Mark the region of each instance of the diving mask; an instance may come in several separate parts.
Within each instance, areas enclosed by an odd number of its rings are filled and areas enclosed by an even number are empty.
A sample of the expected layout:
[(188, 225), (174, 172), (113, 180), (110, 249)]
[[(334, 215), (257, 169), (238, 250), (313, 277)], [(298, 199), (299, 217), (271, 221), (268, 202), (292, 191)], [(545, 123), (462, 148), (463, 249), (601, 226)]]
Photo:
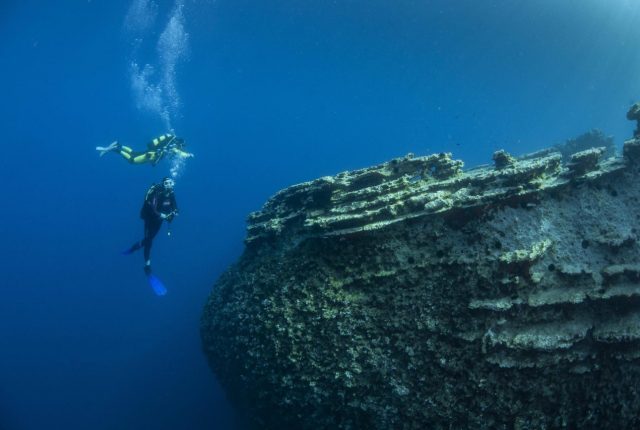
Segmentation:
[(175, 182), (173, 179), (169, 178), (165, 178), (163, 181), (163, 187), (167, 190), (173, 190), (174, 186), (175, 186)]

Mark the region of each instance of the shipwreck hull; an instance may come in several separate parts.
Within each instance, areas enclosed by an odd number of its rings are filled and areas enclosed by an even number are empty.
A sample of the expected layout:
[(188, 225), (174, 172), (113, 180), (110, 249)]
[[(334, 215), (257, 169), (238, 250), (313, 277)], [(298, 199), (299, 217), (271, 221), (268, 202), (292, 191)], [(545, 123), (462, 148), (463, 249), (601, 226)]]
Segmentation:
[(626, 141), (623, 157), (602, 159), (603, 148), (579, 152), (564, 164), (561, 155), (553, 151), (516, 159), (501, 151), (494, 155), (495, 166), (462, 171), (462, 163), (442, 154), (425, 157), (404, 157), (376, 166), (300, 184), (281, 191), (249, 218), (247, 247), (240, 260), (218, 280), (204, 309), (201, 330), (205, 355), (232, 402), (247, 414), (255, 428), (354, 429), (638, 428), (640, 421), (640, 253), (638, 238), (640, 207), (640, 141)]

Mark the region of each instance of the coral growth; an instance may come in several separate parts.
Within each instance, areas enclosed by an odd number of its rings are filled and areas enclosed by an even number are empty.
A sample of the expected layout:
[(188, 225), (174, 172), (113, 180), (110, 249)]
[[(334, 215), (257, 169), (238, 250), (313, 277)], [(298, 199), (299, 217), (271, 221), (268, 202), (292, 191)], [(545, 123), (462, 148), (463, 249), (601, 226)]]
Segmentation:
[(638, 242), (640, 203), (640, 140), (626, 142), (623, 158), (606, 158), (603, 150), (582, 148), (565, 158), (557, 151), (518, 159), (502, 152), (495, 157), (496, 166), (462, 171), (462, 163), (445, 154), (400, 158), (373, 167), (322, 178), (282, 190), (249, 218), (247, 248), (240, 260), (219, 279), (202, 314), (203, 351), (233, 403), (248, 414), (256, 428), (346, 429), (449, 429), (636, 428), (640, 425), (640, 249)]

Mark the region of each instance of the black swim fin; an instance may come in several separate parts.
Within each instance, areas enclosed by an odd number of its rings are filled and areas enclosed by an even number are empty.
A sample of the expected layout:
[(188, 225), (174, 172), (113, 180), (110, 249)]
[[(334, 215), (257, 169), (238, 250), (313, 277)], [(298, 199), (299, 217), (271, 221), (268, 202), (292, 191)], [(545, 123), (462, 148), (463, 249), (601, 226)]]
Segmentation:
[(142, 247), (140, 243), (141, 242), (137, 242), (129, 248), (123, 251), (122, 252), (123, 255), (129, 255), (140, 249)]

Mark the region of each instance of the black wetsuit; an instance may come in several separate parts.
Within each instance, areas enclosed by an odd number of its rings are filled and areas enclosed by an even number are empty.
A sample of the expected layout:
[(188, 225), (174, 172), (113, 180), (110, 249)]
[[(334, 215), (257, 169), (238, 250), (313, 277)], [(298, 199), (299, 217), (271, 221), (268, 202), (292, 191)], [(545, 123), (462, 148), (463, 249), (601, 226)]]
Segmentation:
[(166, 215), (169, 222), (171, 222), (174, 216), (178, 213), (178, 209), (173, 191), (165, 189), (162, 184), (154, 184), (147, 192), (143, 205), (140, 212), (140, 216), (144, 223), (144, 238), (140, 241), (135, 243), (129, 250), (129, 253), (144, 247), (144, 256), (145, 262), (149, 261), (152, 241), (159, 231), (163, 221), (162, 214)]

